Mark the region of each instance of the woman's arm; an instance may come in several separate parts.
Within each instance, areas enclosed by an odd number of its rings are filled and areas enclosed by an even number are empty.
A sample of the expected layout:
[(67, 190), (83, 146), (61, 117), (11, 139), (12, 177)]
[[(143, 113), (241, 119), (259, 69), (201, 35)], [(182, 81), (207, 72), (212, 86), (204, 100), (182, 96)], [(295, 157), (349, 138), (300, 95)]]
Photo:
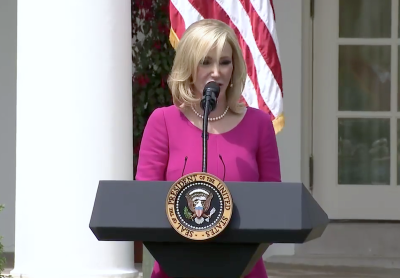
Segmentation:
[(158, 108), (151, 114), (146, 124), (140, 146), (138, 163), (136, 176), (136, 180), (142, 180), (165, 181), (165, 175), (168, 159), (168, 136), (165, 121), (164, 112), (162, 108)]
[(281, 182), (281, 175), (279, 154), (278, 149), (276, 137), (273, 125), (269, 115), (263, 112), (261, 123), (259, 130), (260, 130), (259, 143), (257, 158), (259, 174), (259, 181), (266, 182)]

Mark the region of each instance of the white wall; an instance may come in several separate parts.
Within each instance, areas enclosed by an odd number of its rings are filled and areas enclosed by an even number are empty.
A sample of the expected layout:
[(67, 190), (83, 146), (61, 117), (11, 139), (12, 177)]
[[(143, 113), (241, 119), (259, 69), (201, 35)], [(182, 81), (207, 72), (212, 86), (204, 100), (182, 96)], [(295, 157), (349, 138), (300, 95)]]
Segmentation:
[[(282, 181), (287, 182), (302, 182), (302, 88), (303, 84), (302, 79), (302, 13), (303, 1), (299, 0), (280, 0), (274, 2), (277, 25), (281, 63), (283, 74), (284, 109), (285, 119), (285, 127), (277, 136), (281, 162)], [(269, 248), (264, 256), (265, 259), (274, 255), (294, 255), (294, 244), (274, 244)]]
[(4, 237), (2, 241), (4, 246), (5, 252), (14, 252), (15, 233), (15, 186), (16, 130), (16, 75), (17, 19), (17, 0), (0, 0), (0, 204), (4, 204), (6, 207), (0, 214), (0, 235)]

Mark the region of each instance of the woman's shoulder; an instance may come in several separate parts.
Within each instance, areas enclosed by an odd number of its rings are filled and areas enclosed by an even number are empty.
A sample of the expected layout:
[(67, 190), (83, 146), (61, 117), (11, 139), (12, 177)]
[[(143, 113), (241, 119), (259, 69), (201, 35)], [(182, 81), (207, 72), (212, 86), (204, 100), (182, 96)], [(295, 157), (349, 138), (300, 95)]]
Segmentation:
[(273, 123), (270, 115), (267, 113), (261, 110), (256, 108), (248, 107), (246, 113), (246, 118), (247, 116), (246, 122), (249, 124), (245, 124), (246, 128), (249, 128), (251, 132), (256, 133), (260, 136), (263, 137), (268, 137), (276, 134), (275, 133)]
[(155, 120), (164, 120), (172, 118), (178, 118), (180, 115), (180, 111), (175, 105), (171, 105), (169, 106), (159, 107), (154, 110), (151, 114), (149, 118), (150, 121), (150, 119)]
[(263, 124), (270, 123), (272, 124), (271, 116), (267, 113), (259, 109), (250, 107), (247, 107), (246, 115), (250, 121), (251, 121), (254, 123), (258, 123)]
[(180, 126), (184, 123), (181, 111), (178, 107), (174, 105), (169, 105), (171, 106), (166, 106), (157, 108), (152, 112), (148, 119), (146, 126), (150, 128), (156, 125), (159, 129), (163, 128), (164, 132), (165, 132), (175, 126)]
[(147, 132), (150, 132), (156, 136), (176, 136), (182, 133), (182, 129), (187, 123), (182, 113), (178, 107), (174, 105), (169, 106), (161, 107), (155, 109), (151, 114), (147, 121), (145, 129), (150, 130)]

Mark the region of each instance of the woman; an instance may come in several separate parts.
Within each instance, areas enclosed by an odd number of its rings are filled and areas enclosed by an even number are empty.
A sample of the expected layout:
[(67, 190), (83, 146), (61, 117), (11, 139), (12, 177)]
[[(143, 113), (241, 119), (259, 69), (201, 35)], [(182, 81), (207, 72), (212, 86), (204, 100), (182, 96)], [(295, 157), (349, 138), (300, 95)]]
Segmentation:
[[(247, 181), (251, 182), (264, 181), (281, 182), (279, 157), (275, 133), (269, 115), (257, 109), (247, 108), (240, 102), (246, 76), (246, 66), (235, 34), (229, 26), (219, 20), (205, 19), (192, 24), (186, 31), (179, 42), (168, 84), (172, 94), (174, 105), (156, 109), (149, 118), (145, 128), (140, 149), (136, 180), (146, 180), (175, 181), (183, 175), (193, 172), (200, 172), (202, 168), (202, 113), (200, 102), (204, 86), (211, 81), (217, 82), (220, 87), (217, 108), (209, 115), (208, 172), (226, 181)], [(246, 277), (251, 278), (265, 278), (267, 275), (262, 257)], [(156, 261), (151, 278), (168, 278)]]

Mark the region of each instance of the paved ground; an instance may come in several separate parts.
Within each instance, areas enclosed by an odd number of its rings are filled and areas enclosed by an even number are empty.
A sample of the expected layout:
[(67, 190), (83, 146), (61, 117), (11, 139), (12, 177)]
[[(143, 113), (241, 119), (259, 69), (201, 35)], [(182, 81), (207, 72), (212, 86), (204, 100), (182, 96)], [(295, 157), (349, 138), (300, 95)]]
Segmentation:
[[(266, 264), (268, 270), (268, 274), (269, 278), (400, 278), (400, 269), (392, 269), (370, 268), (337, 267), (306, 266), (291, 265), (283, 264), (277, 264)], [(9, 269), (3, 274), (8, 274)]]
[(270, 264), (266, 263), (269, 278), (400, 278), (400, 269), (392, 269), (370, 268), (342, 267), (313, 266), (304, 266), (281, 264)]

